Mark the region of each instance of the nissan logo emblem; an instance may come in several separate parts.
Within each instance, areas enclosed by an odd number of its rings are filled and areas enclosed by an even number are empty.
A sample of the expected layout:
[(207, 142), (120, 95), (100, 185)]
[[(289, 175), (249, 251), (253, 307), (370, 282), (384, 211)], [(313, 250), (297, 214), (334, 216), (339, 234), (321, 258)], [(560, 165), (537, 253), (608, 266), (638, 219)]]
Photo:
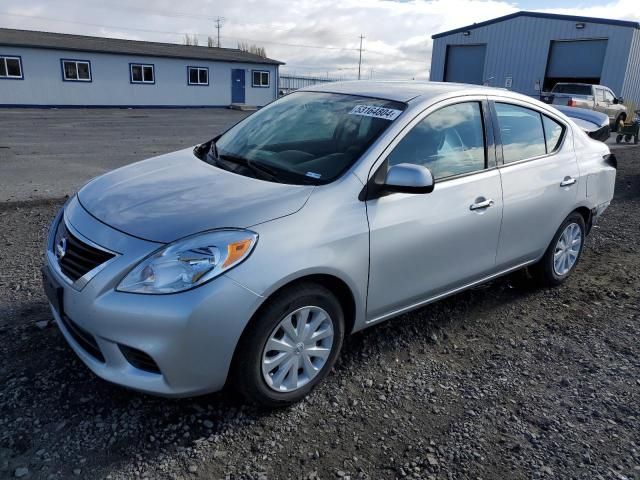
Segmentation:
[(63, 236), (58, 242), (55, 247), (55, 254), (57, 259), (60, 260), (65, 256), (67, 248), (67, 238)]

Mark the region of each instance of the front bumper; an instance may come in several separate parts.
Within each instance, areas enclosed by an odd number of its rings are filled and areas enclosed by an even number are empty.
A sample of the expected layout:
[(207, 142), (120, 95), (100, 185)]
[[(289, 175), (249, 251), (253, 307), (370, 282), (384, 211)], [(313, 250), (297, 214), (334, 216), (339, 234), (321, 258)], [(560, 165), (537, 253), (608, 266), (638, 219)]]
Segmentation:
[[(76, 231), (97, 244), (121, 253), (84, 285), (71, 284), (52, 263), (56, 260), (49, 254), (46, 260), (50, 275), (61, 285), (61, 312), (52, 306), (53, 315), (66, 340), (80, 358), (95, 374), (108, 381), (138, 390), (163, 396), (180, 397), (202, 394), (219, 390), (224, 386), (237, 343), (247, 323), (261, 303), (262, 298), (224, 275), (198, 288), (177, 294), (163, 295), (145, 295), (116, 292), (115, 287), (131, 266), (159, 247), (159, 244), (135, 238), (106, 226), (89, 215), (75, 198), (65, 208), (65, 219)], [(157, 366), (157, 373), (143, 369), (126, 354), (128, 347), (149, 356)], [(97, 355), (77, 332), (90, 336), (99, 350)]]

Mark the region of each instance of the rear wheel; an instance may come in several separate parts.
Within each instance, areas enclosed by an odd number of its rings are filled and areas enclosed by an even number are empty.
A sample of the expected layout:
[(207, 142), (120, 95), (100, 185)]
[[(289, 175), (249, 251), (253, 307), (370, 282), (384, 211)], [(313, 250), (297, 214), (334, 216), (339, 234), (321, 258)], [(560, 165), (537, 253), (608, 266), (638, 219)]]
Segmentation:
[(573, 270), (577, 264), (583, 249), (586, 229), (584, 219), (580, 213), (573, 212), (564, 221), (556, 233), (552, 241), (541, 260), (529, 269), (530, 274), (538, 283), (546, 285), (555, 286), (563, 283)]
[(276, 294), (258, 314), (237, 346), (232, 378), (236, 388), (247, 401), (267, 407), (285, 406), (301, 400), (326, 376), (334, 364), (341, 348), (344, 335), (344, 316), (339, 302), (329, 290), (319, 285), (306, 283)]

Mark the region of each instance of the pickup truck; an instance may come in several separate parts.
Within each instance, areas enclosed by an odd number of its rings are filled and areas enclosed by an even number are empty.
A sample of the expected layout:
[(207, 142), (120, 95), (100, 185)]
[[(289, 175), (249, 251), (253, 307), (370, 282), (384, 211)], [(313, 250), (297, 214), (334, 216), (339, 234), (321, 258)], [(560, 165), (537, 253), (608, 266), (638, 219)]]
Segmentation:
[(540, 96), (542, 101), (549, 104), (569, 106), (602, 112), (608, 116), (612, 128), (615, 132), (622, 121), (623, 124), (627, 117), (627, 110), (623, 103), (623, 99), (617, 96), (606, 86), (577, 83), (557, 83), (550, 92), (543, 92)]

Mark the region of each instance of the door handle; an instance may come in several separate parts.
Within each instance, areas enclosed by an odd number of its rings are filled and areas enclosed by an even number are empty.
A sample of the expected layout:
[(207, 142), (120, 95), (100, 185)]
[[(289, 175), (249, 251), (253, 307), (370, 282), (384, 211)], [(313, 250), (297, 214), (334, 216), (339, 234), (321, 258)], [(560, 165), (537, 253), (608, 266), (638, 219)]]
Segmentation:
[(566, 176), (560, 184), (561, 187), (565, 187), (570, 186), (576, 183), (576, 179), (569, 176)]
[(488, 208), (494, 205), (494, 201), (491, 199), (486, 199), (488, 200), (481, 201), (470, 205), (469, 209), (472, 211), (484, 209)]

